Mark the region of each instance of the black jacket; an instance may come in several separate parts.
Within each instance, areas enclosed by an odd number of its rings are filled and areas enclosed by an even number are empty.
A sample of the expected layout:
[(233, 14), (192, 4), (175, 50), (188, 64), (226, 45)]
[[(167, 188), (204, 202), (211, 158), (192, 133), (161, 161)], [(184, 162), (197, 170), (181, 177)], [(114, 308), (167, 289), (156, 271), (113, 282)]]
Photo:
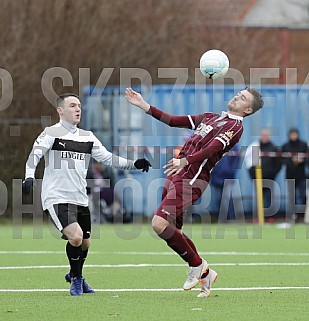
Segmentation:
[[(298, 164), (293, 163), (292, 158), (293, 157), (289, 157), (287, 158), (283, 158), (283, 164), (286, 165), (286, 178), (289, 179), (294, 179), (298, 181), (306, 179), (306, 174), (307, 158), (305, 158), (303, 162)], [(298, 141), (290, 141), (283, 145), (282, 148), (282, 152), (301, 153), (307, 153), (308, 151), (308, 147), (306, 143), (300, 140), (296, 140)]]
[[(261, 158), (262, 176), (263, 179), (269, 179), (274, 180), (281, 168), (281, 162), (279, 158), (277, 157), (262, 156)], [(260, 142), (260, 151), (263, 152), (278, 152), (279, 150), (272, 142), (264, 143)], [(249, 169), (250, 177), (255, 180), (255, 166), (254, 166)]]

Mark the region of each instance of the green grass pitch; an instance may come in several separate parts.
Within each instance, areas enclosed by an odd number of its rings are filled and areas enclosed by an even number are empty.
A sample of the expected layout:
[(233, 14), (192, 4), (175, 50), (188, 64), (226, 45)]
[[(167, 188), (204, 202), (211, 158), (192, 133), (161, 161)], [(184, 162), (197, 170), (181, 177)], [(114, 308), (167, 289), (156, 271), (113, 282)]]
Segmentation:
[(92, 244), (83, 274), (89, 283), (97, 290), (96, 294), (73, 297), (69, 295), (69, 285), (64, 280), (64, 274), (69, 270), (65, 254), (65, 243), (51, 225), (37, 226), (27, 225), (21, 226), (1, 225), (0, 268), (0, 320), (126, 320), (170, 321), (205, 320), (308, 320), (309, 278), (309, 253), (308, 248), (309, 226), (297, 225), (289, 229), (280, 229), (275, 225), (189, 225), (185, 226), (185, 232), (192, 237), (202, 255), (219, 274), (219, 280), (214, 286), (211, 296), (207, 298), (197, 298), (198, 290), (183, 292), (181, 288), (186, 276), (187, 268), (183, 261), (168, 248), (165, 243), (154, 235), (149, 225), (130, 225), (103, 225), (94, 227)]

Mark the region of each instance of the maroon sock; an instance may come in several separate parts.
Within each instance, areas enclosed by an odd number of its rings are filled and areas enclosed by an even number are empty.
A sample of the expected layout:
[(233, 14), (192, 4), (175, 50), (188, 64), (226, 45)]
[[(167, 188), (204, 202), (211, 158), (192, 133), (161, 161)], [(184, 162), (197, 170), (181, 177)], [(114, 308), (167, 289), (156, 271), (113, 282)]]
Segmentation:
[(183, 233), (181, 234), (183, 235), (187, 242), (197, 255), (198, 253), (194, 243), (193, 242), (188, 236)]
[(201, 279), (205, 278), (209, 273), (209, 268), (205, 271), (206, 272), (202, 274)]
[(167, 245), (177, 253), (178, 253), (183, 260), (187, 262), (188, 262), (189, 266), (197, 266), (201, 264), (202, 260), (199, 256), (192, 248), (182, 233), (172, 225), (168, 225), (164, 231), (159, 235), (158, 236), (166, 241)]
[[(194, 243), (193, 242), (188, 236), (183, 233), (182, 233), (188, 243), (197, 255), (198, 255), (198, 253)], [(205, 273), (202, 274), (201, 278), (205, 278), (209, 273), (209, 269), (207, 269)]]

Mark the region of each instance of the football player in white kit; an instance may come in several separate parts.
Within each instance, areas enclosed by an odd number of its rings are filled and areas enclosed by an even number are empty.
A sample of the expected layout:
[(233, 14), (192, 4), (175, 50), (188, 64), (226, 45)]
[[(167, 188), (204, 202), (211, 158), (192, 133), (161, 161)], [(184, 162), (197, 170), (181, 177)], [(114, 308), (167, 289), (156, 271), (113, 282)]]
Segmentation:
[(65, 279), (71, 283), (70, 291), (71, 295), (81, 295), (85, 293), (94, 293), (94, 291), (85, 280), (82, 274), (83, 265), (87, 256), (89, 245), (90, 247), (91, 222), (86, 191), (86, 176), (90, 157), (107, 165), (122, 169), (140, 169), (147, 172), (151, 164), (144, 158), (133, 161), (118, 156), (108, 151), (95, 136), (91, 131), (86, 131), (77, 127), (81, 118), (81, 105), (78, 95), (69, 93), (58, 96), (56, 109), (61, 120), (54, 125), (46, 128), (36, 139), (26, 164), (25, 180), (23, 182), (22, 189), (24, 194), (29, 194), (34, 184), (36, 167), (43, 156), (45, 160), (45, 168), (43, 177), (41, 198), (44, 212), (50, 217), (54, 224), (68, 241), (66, 247), (66, 251), (70, 266), (70, 272), (65, 275)]

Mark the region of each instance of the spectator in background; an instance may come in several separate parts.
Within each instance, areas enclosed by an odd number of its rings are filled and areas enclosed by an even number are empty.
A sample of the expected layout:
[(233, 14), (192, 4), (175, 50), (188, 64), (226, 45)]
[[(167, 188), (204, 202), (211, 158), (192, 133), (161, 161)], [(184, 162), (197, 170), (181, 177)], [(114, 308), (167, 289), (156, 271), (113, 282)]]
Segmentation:
[[(287, 157), (283, 157), (283, 163), (286, 167), (286, 175), (287, 197), (287, 209), (286, 213), (288, 221), (295, 221), (296, 217), (296, 213), (305, 213), (306, 195), (306, 169), (307, 163), (305, 155), (308, 151), (308, 147), (305, 142), (300, 140), (299, 132), (298, 129), (293, 128), (289, 130), (288, 137), (289, 140), (282, 147), (282, 153), (291, 153), (291, 155), (286, 155)], [(296, 209), (295, 205), (303, 205), (300, 209)]]
[(309, 192), (307, 192), (307, 198), (305, 210), (304, 221), (305, 224), (309, 224)]
[(92, 223), (100, 224), (101, 220), (101, 207), (100, 202), (101, 192), (101, 188), (108, 186), (111, 184), (110, 180), (104, 178), (102, 166), (99, 162), (93, 161), (87, 172), (87, 193), (89, 200), (89, 206), (91, 214), (91, 219)]
[(87, 192), (89, 200), (89, 205), (91, 212), (91, 218), (93, 223), (101, 223), (104, 218), (107, 222), (112, 222), (116, 219), (120, 221), (124, 219), (123, 217), (124, 211), (121, 205), (120, 199), (117, 194), (114, 190), (113, 185), (112, 176), (110, 173), (108, 168), (99, 162), (93, 161), (92, 166), (88, 169), (87, 176)]
[[(259, 156), (260, 152), (279, 152), (278, 148), (272, 143), (271, 138), (271, 132), (268, 128), (261, 129), (259, 140), (254, 142), (248, 146), (245, 156), (245, 164), (250, 176), (252, 180), (256, 179), (256, 167), (259, 163)], [(263, 185), (263, 193), (264, 209), (267, 209), (271, 207), (272, 194), (270, 193), (274, 190), (273, 183), (277, 175), (281, 168), (281, 161), (276, 157), (268, 155), (270, 156), (260, 156), (261, 162)], [(276, 213), (267, 213), (268, 215), (272, 215)]]
[(240, 159), (239, 152), (240, 151), (238, 145), (235, 145), (230, 152), (225, 155), (215, 166), (211, 173), (211, 186), (212, 196), (215, 204), (215, 208), (219, 209), (218, 214), (218, 222), (222, 223), (228, 220), (235, 220), (236, 217), (234, 209), (238, 209), (237, 208), (236, 198), (231, 198), (234, 181), (239, 164)]
[[(309, 191), (307, 188), (306, 204), (305, 210), (304, 221), (305, 224), (309, 224)], [(308, 153), (309, 151), (309, 144), (308, 146)], [(308, 158), (307, 161), (308, 163)]]

